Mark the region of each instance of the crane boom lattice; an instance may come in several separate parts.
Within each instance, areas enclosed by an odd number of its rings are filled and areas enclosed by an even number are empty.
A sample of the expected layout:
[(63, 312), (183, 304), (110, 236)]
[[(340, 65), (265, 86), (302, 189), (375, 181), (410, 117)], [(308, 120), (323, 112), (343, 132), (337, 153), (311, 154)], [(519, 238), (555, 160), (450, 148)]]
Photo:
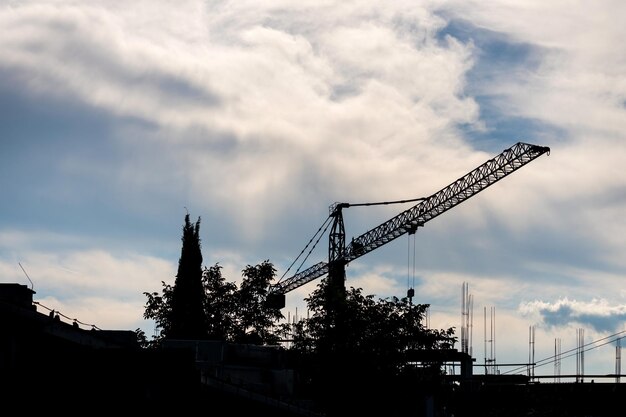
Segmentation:
[(413, 233), (417, 228), (468, 199), (542, 155), (549, 152), (551, 148), (522, 142), (519, 142), (437, 192), (423, 199), (417, 204), (385, 222), (355, 238), (346, 246), (343, 228), (342, 209), (350, 206), (350, 203), (337, 203), (331, 206), (331, 216), (335, 217), (335, 224), (330, 239), (329, 262), (320, 262), (270, 287), (270, 293), (282, 295), (328, 273), (330, 262), (340, 262), (344, 265), (407, 233)]

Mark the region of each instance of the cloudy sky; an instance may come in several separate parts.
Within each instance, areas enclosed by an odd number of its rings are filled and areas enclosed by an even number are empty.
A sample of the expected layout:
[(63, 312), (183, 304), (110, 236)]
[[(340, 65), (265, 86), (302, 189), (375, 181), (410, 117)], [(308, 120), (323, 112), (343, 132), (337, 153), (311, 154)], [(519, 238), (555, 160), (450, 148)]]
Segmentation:
[[(161, 281), (173, 283), (180, 254), (184, 215), (200, 220), (204, 265), (221, 264), (227, 281), (239, 282), (244, 267), (271, 260), (280, 279), (326, 219), (333, 202), (363, 203), (409, 199), (431, 195), (519, 141), (550, 147), (552, 151), (419, 229), (414, 240), (406, 235), (349, 264), (346, 284), (382, 298), (405, 295), (408, 287), (415, 287), (415, 302), (429, 304), (431, 328), (462, 327), (462, 288), (466, 284), (472, 297), (472, 350), (478, 364), (491, 357), (502, 363), (528, 363), (533, 329), (535, 362), (553, 356), (558, 342), (563, 356), (560, 374), (575, 374), (578, 330), (584, 329), (586, 374), (615, 372), (615, 337), (623, 335), (626, 312), (626, 220), (626, 45), (626, 3), (620, 0), (595, 2), (557, 1), (282, 1), (3, 1), (0, 8), (0, 281), (33, 286), (37, 301), (86, 327), (153, 331), (153, 325), (142, 318), (146, 292), (161, 291)], [(408, 208), (411, 204), (349, 208), (344, 211), (347, 238), (358, 236)], [(286, 316), (305, 315), (305, 297), (319, 284), (316, 280), (287, 294)], [(328, 240), (325, 236), (302, 268), (327, 260)], [(554, 373), (550, 360), (534, 373)]]

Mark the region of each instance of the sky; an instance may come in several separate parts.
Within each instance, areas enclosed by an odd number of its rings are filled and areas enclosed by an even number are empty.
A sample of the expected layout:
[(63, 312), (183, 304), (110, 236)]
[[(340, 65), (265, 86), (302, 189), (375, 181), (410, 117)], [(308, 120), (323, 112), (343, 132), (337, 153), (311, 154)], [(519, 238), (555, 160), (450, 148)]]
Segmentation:
[[(161, 291), (163, 282), (174, 284), (185, 214), (199, 223), (204, 266), (219, 264), (227, 281), (239, 283), (243, 268), (268, 260), (276, 266), (277, 279), (290, 277), (300, 264), (294, 262), (329, 214), (334, 202), (367, 203), (418, 198), (433, 194), (519, 141), (548, 147), (552, 150), (475, 196), (424, 225), (413, 237), (403, 236), (348, 264), (345, 284), (381, 298), (405, 296), (408, 288), (415, 288), (414, 303), (429, 304), (429, 327), (440, 329), (455, 327), (459, 338), (463, 319), (471, 317), (471, 349), (477, 365), (492, 359), (501, 364), (537, 363), (534, 374), (554, 375), (557, 344), (562, 355), (560, 375), (577, 372), (579, 335), (584, 334), (584, 373), (601, 375), (615, 373), (617, 344), (626, 329), (626, 220), (626, 44), (626, 3), (620, 0), (594, 2), (525, 0), (377, 1), (89, 1), (0, 1), (0, 283), (19, 283), (33, 288), (39, 312), (54, 309), (85, 328), (155, 331), (152, 323), (143, 319), (146, 292)], [(347, 238), (360, 235), (409, 208), (413, 204), (353, 207), (343, 210)], [(315, 280), (288, 293), (283, 313), (289, 320), (306, 315), (306, 298), (320, 282)], [(328, 259), (328, 239), (322, 238), (301, 269)], [(463, 287), (471, 298), (471, 314), (462, 315)]]

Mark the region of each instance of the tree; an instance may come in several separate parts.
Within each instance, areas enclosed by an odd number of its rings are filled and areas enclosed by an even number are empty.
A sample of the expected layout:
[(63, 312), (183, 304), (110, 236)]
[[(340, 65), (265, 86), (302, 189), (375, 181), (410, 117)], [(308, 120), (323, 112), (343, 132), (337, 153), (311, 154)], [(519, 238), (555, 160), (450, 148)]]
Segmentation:
[[(238, 334), (236, 318), (238, 309), (237, 302), (237, 287), (235, 283), (226, 281), (221, 272), (222, 267), (217, 263), (210, 267), (204, 267), (202, 274), (202, 295), (206, 325), (205, 331), (207, 339), (228, 341), (234, 339), (234, 335)], [(159, 330), (158, 334), (153, 336), (152, 340), (148, 340), (144, 333), (137, 329), (138, 339), (141, 345), (145, 347), (158, 347), (170, 333), (173, 292), (174, 287), (162, 281), (162, 292), (143, 292), (147, 298), (143, 318), (154, 320), (156, 326)]]
[[(303, 380), (312, 394), (326, 410), (329, 416), (363, 412), (371, 413), (378, 412), (388, 415), (410, 415), (412, 405), (406, 402), (406, 398), (415, 397), (418, 389), (426, 392), (439, 384), (444, 371), (441, 363), (433, 363), (419, 368), (407, 361), (407, 355), (412, 349), (425, 350), (450, 349), (455, 344), (454, 329), (438, 330), (428, 329), (423, 324), (428, 305), (411, 303), (405, 298), (401, 299), (394, 297), (376, 300), (373, 295), (364, 296), (361, 289), (350, 288), (347, 292), (342, 317), (342, 344), (334, 343), (336, 326), (326, 309), (327, 279), (323, 279), (317, 289), (306, 299), (311, 316), (294, 325), (292, 352)], [(358, 399), (367, 398), (367, 403)], [(393, 412), (388, 408), (393, 404)], [(359, 411), (360, 406), (367, 407)]]
[(276, 321), (283, 317), (279, 309), (270, 307), (265, 302), (270, 283), (275, 278), (275, 267), (267, 260), (256, 266), (248, 265), (242, 272), (242, 280), (240, 289), (234, 282), (227, 282), (222, 275), (222, 267), (217, 263), (210, 267), (202, 267), (202, 257), (199, 233), (200, 217), (195, 224), (191, 224), (187, 213), (183, 229), (181, 254), (178, 271), (174, 285), (163, 282), (161, 292), (143, 292), (147, 298), (143, 318), (153, 320), (160, 331), (149, 340), (141, 329), (136, 329), (137, 339), (143, 347), (157, 347), (166, 339), (192, 339), (197, 340), (208, 339), (239, 343), (268, 344), (277, 344), (279, 340), (278, 332), (274, 328)]
[(278, 308), (272, 307), (266, 302), (267, 293), (276, 271), (273, 264), (266, 260), (255, 266), (248, 265), (242, 272), (243, 278), (238, 293), (238, 334), (235, 341), (242, 343), (249, 343), (261, 345), (270, 345), (277, 344), (281, 338), (273, 331), (273, 327), (278, 320), (284, 317)]
[(170, 300), (171, 309), (169, 313), (169, 328), (164, 336), (169, 339), (207, 339), (208, 335), (207, 319), (204, 307), (205, 302), (202, 279), (203, 274), (202, 263), (201, 242), (199, 234), (200, 226), (200, 217), (195, 224), (190, 223), (189, 212), (185, 217), (185, 223), (183, 227), (181, 256), (179, 260), (178, 269)]
[(203, 270), (203, 282), (205, 302), (205, 311), (207, 319), (207, 331), (209, 339), (226, 341), (233, 340), (237, 331), (237, 323), (236, 316), (238, 308), (238, 302), (237, 287), (234, 282), (227, 282), (222, 275), (222, 268), (218, 263)]
[[(275, 274), (275, 269), (268, 260), (256, 265), (248, 265), (242, 272), (242, 280), (240, 288), (233, 282), (226, 281), (222, 274), (222, 267), (218, 264), (203, 269), (202, 278), (202, 294), (206, 324), (206, 339), (226, 341), (236, 343), (246, 343), (262, 345), (275, 345), (286, 332), (283, 326), (274, 326), (283, 316), (279, 309), (268, 306), (265, 302), (269, 285)], [(157, 347), (167, 338), (171, 328), (171, 315), (174, 287), (162, 281), (162, 292), (143, 292), (147, 299), (144, 312), (144, 319), (153, 319), (160, 332), (149, 341), (140, 329), (135, 330), (140, 344), (145, 347)]]
[(162, 293), (154, 292), (144, 292), (144, 295), (149, 299), (146, 301), (143, 318), (149, 320), (154, 320), (155, 327), (159, 329), (159, 333), (154, 335), (150, 341), (141, 329), (136, 330), (138, 340), (141, 346), (146, 347), (156, 347), (161, 344), (170, 330), (171, 302), (173, 291), (173, 287), (161, 280), (162, 288)]

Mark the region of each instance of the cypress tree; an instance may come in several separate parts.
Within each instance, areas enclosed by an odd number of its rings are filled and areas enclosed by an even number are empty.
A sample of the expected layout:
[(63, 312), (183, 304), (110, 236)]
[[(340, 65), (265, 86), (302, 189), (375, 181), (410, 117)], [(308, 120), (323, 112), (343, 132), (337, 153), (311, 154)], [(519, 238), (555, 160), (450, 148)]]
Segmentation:
[(195, 224), (191, 224), (188, 212), (185, 217), (185, 223), (183, 227), (181, 255), (179, 261), (178, 269), (172, 295), (170, 317), (170, 328), (166, 338), (171, 339), (190, 339), (195, 340), (207, 338), (207, 321), (204, 306), (204, 291), (202, 281), (202, 264), (201, 243), (199, 235), (200, 223), (200, 216)]

